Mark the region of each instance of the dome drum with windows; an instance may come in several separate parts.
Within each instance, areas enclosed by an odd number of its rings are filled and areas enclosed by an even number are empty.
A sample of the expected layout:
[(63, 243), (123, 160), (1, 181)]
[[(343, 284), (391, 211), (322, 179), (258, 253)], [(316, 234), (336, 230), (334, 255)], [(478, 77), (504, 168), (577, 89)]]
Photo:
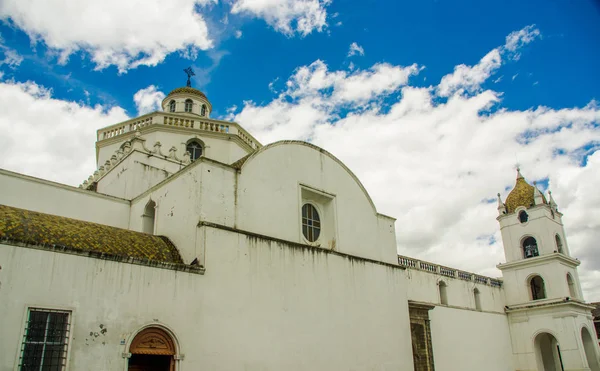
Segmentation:
[(197, 89), (190, 87), (181, 87), (172, 90), (162, 102), (162, 107), (165, 112), (192, 114), (208, 118), (212, 110), (212, 106), (204, 93)]

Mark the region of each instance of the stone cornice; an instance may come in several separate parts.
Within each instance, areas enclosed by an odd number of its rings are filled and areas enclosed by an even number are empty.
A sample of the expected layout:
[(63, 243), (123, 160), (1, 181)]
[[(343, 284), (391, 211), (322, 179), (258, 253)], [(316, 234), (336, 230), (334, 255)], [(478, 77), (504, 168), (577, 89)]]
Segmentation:
[(513, 313), (529, 311), (539, 311), (547, 309), (551, 307), (553, 308), (560, 307), (571, 307), (575, 308), (582, 309), (587, 312), (595, 309), (595, 306), (586, 303), (579, 300), (567, 297), (562, 298), (548, 299), (539, 300), (513, 305), (507, 306), (505, 307), (506, 313)]
[(557, 260), (570, 266), (575, 267), (579, 266), (581, 262), (578, 260), (567, 256), (561, 253), (553, 253), (551, 254), (547, 254), (531, 258), (519, 260), (511, 262), (499, 264), (498, 263), (497, 268), (501, 270), (505, 270), (525, 267), (528, 266), (535, 266), (546, 263), (552, 260)]

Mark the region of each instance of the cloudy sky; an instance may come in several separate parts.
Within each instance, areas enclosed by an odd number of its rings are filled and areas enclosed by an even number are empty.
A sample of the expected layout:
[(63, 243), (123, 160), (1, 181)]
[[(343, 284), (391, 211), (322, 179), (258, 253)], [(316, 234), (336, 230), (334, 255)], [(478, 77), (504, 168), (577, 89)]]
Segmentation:
[(60, 0), (2, 0), (0, 10), (0, 167), (76, 186), (95, 170), (94, 130), (155, 109), (167, 92), (186, 83), (182, 69), (191, 65), (197, 73), (192, 84), (204, 91), (213, 104), (213, 117), (238, 121), (264, 144), (283, 139), (304, 139), (324, 148), (340, 158), (359, 176), (381, 212), (397, 218), (398, 253), (496, 277), (501, 274), (494, 266), (505, 259), (497, 223), (496, 192), (505, 198), (515, 181), (515, 166), (519, 164), (525, 177), (545, 190), (550, 188), (563, 214), (571, 253), (582, 261), (579, 272), (587, 300), (600, 301), (600, 119), (600, 9), (594, 0), (571, 2), (539, 0), (493, 3), (477, 0), (364, 1), (344, 0), (95, 0), (65, 2)]

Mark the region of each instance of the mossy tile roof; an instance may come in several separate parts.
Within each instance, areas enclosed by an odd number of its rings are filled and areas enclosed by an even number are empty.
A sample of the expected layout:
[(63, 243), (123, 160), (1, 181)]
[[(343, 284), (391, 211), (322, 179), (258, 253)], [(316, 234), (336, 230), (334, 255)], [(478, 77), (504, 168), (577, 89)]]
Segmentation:
[(32, 245), (55, 247), (62, 247), (87, 252), (99, 253), (124, 257), (129, 257), (169, 263), (183, 264), (182, 259), (177, 249), (167, 238), (89, 222), (12, 207), (0, 205), (0, 240), (17, 242)]

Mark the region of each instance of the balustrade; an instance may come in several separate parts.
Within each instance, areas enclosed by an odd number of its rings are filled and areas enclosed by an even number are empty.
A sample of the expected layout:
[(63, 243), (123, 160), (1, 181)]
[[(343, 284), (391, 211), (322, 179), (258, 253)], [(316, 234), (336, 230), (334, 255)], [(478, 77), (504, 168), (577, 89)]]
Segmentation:
[(483, 276), (475, 275), (475, 274), (454, 269), (408, 257), (404, 256), (398, 255), (398, 264), (403, 267), (423, 270), (432, 273), (434, 273), (453, 278), (456, 278), (468, 281), (473, 281), (480, 284), (489, 285), (495, 287), (502, 287), (502, 281), (498, 279), (495, 279)]

